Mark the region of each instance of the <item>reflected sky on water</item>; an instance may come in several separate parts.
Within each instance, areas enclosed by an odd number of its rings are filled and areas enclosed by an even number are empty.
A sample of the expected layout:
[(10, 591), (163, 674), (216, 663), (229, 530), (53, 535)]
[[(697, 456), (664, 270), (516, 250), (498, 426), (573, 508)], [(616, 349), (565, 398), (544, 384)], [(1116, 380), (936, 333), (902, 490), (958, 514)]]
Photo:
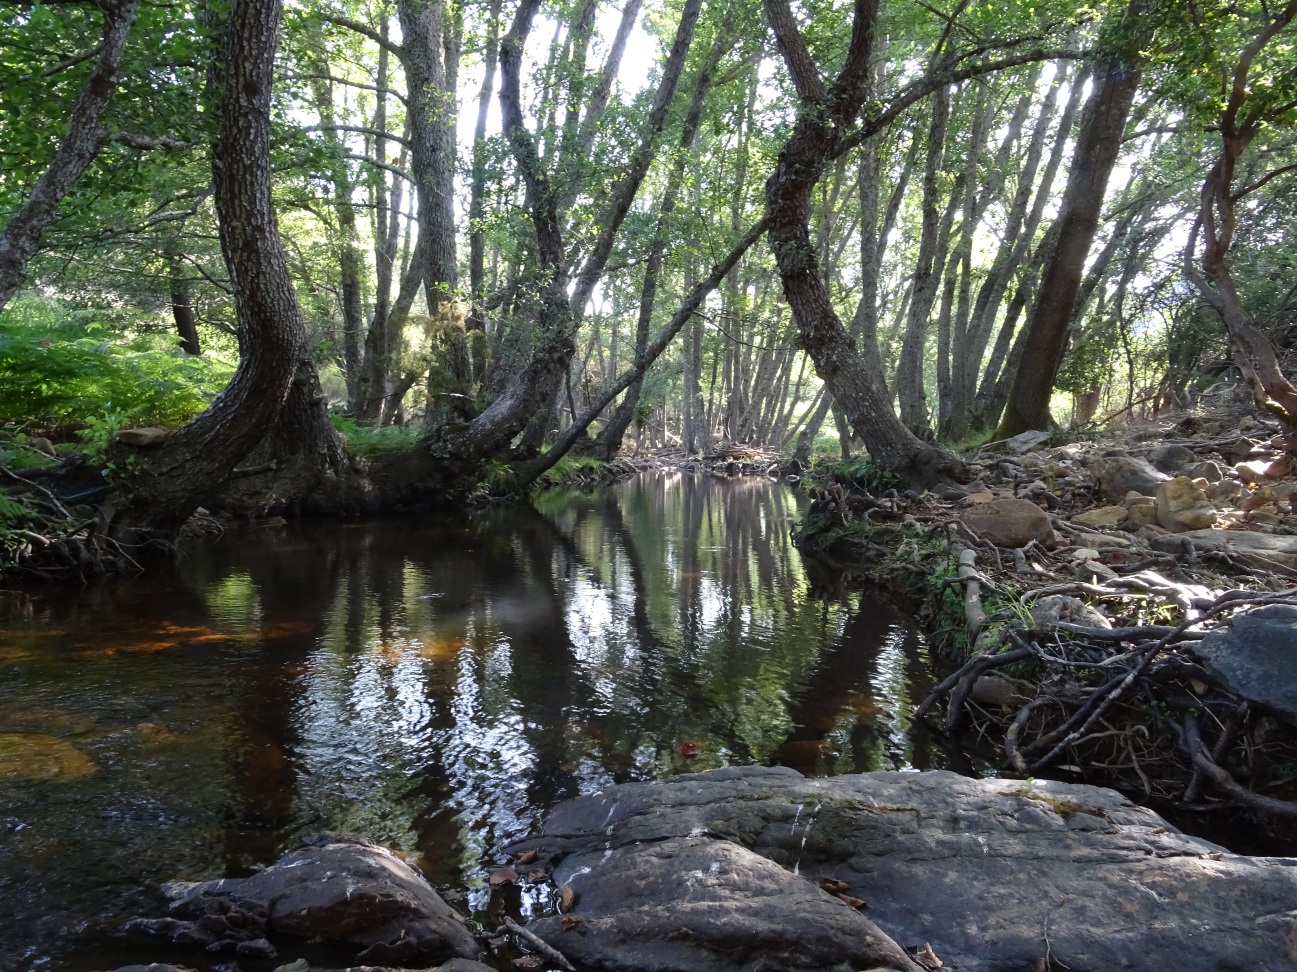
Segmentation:
[[(779, 483), (652, 473), (597, 492), (552, 491), (523, 506), (422, 518), (239, 533), (189, 556), (177, 572), (97, 590), (39, 592), (31, 603), (10, 596), (0, 637), (0, 968), (92, 969), (125, 963), (101, 938), (128, 914), (159, 911), (156, 884), (171, 877), (207, 878), (269, 862), (301, 834), (319, 830), (356, 831), (408, 854), (434, 883), (464, 892), (468, 911), (544, 908), (540, 891), (503, 902), (484, 880), (502, 845), (527, 833), (554, 802), (608, 785), (737, 763), (782, 763), (809, 774), (942, 765), (907, 714), (931, 683), (925, 649), (903, 616), (878, 595), (849, 590), (832, 570), (803, 560), (788, 538), (803, 498)], [(43, 781), (53, 745), (74, 745), (95, 763), (91, 775)]]

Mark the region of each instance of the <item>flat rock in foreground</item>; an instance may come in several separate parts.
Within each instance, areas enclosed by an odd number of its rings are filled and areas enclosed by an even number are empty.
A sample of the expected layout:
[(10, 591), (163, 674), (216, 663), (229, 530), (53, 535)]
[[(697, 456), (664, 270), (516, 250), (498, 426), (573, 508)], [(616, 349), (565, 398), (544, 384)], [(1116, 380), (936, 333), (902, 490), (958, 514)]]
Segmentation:
[[(662, 783), (627, 784), (563, 803), (548, 816), (541, 835), (512, 848), (517, 854), (533, 848), (553, 863), (570, 907), (567, 916), (534, 922), (533, 928), (552, 945), (592, 967), (633, 972), (783, 968), (909, 968), (891, 952), (887, 936), (909, 949), (929, 942), (947, 969), (968, 972), (1027, 970), (1046, 957), (1069, 969), (1213, 972), (1238, 969), (1297, 970), (1297, 859), (1240, 857), (1185, 834), (1109, 789), (1059, 783), (969, 779), (947, 772), (869, 774), (809, 780), (789, 769), (748, 767), (675, 778)], [(829, 891), (864, 900), (876, 928)], [(715, 925), (709, 923), (708, 904), (723, 906)], [(759, 861), (780, 865), (778, 876)]]

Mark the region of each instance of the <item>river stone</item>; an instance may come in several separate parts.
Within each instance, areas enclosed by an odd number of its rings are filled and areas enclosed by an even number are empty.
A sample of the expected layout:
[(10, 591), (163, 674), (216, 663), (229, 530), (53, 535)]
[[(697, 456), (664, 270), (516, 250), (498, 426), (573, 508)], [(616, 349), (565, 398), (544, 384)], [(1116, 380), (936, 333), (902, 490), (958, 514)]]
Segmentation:
[(1045, 431), (1035, 431), (1029, 430), (1005, 440), (1004, 444), (1009, 451), (1016, 455), (1023, 455), (1037, 449), (1048, 440), (1050, 433)]
[(1112, 503), (1121, 503), (1130, 491), (1150, 496), (1155, 494), (1160, 483), (1170, 478), (1144, 460), (1125, 456), (1106, 456), (1093, 460), (1090, 468), (1101, 494)]
[(1154, 503), (1133, 505), (1129, 508), (1127, 521), (1125, 525), (1128, 531), (1137, 531), (1144, 527), (1158, 525), (1157, 507)]
[(1072, 517), (1071, 521), (1074, 525), (1088, 529), (1095, 529), (1108, 530), (1115, 529), (1123, 524), (1128, 516), (1126, 508), (1122, 506), (1112, 505), (1085, 511)]
[(1151, 538), (1152, 547), (1161, 552), (1179, 554), (1185, 541), (1191, 542), (1198, 552), (1221, 552), (1248, 566), (1272, 571), (1277, 570), (1297, 572), (1297, 537), (1265, 534), (1244, 530), (1205, 529)]
[(33, 782), (81, 779), (94, 773), (97, 767), (86, 754), (70, 743), (57, 737), (43, 734), (21, 733), (0, 733), (0, 782), (11, 781)]
[(1197, 455), (1189, 448), (1179, 445), (1172, 444), (1158, 447), (1152, 453), (1150, 457), (1155, 468), (1161, 472), (1173, 475), (1180, 472), (1184, 467), (1197, 459)]
[(275, 865), (244, 879), (224, 879), (194, 884), (175, 882), (162, 888), (172, 900), (171, 911), (177, 916), (198, 918), (209, 913), (208, 903), (221, 898), (245, 909), (266, 909), (268, 932), (352, 943), (366, 947), (359, 957), (362, 963), (406, 965), (453, 957), (476, 958), (480, 950), (458, 914), (442, 900), (417, 871), (383, 847), (356, 836), (327, 834), (306, 838), (303, 847), (283, 855)]
[(123, 445), (141, 448), (152, 448), (161, 446), (169, 439), (172, 433), (167, 430), (151, 427), (127, 429), (118, 431), (113, 437), (116, 442)]
[(1224, 471), (1219, 464), (1211, 460), (1206, 460), (1189, 464), (1181, 470), (1182, 474), (1194, 479), (1201, 478), (1205, 479), (1210, 483), (1220, 482), (1224, 477)]
[(619, 846), (607, 853), (602, 847), (568, 855), (554, 873), (556, 884), (572, 887), (575, 895), (569, 914), (532, 923), (531, 930), (580, 965), (620, 972), (719, 972), (723, 970), (838, 970), (847, 962), (851, 968), (921, 971), (899, 947), (856, 909), (797, 874), (735, 843), (704, 836), (678, 836), (659, 841)]
[(1201, 489), (1188, 477), (1178, 477), (1157, 486), (1157, 520), (1164, 529), (1176, 532), (1210, 528), (1217, 518), (1216, 509)]
[(1025, 546), (1034, 541), (1046, 546), (1053, 545), (1055, 538), (1050, 518), (1042, 509), (1028, 500), (1005, 498), (971, 507), (960, 515), (960, 521), (983, 539), (998, 547), (1017, 548)]
[(1297, 726), (1297, 608), (1285, 605), (1270, 605), (1253, 610), (1235, 618), (1228, 626), (1216, 630), (1191, 649), (1209, 670), (1223, 678), (1238, 696), (1258, 704), (1292, 724)]
[[(804, 913), (815, 887), (792, 894), (781, 906), (767, 896), (778, 880), (735, 849), (746, 849), (789, 870), (787, 881), (840, 881), (850, 895), (864, 900), (877, 927), (905, 947), (929, 943), (948, 971), (987, 972), (1035, 969), (1048, 951), (1059, 969), (1199, 972), (1292, 968), (1289, 946), (1297, 918), (1297, 860), (1241, 857), (1180, 833), (1163, 819), (1108, 789), (1048, 781), (972, 780), (947, 771), (874, 773), (809, 780), (783, 767), (734, 767), (655, 783), (628, 783), (565, 802), (550, 812), (540, 835), (510, 848), (515, 854), (533, 848), (558, 866), (575, 893), (572, 931), (555, 918), (533, 925), (549, 943), (573, 956), (601, 955), (602, 966), (630, 972), (784, 968), (785, 950), (749, 920), (730, 937), (690, 907), (722, 876), (752, 865), (751, 914), (765, 914), (804, 948), (819, 934), (816, 919), (830, 902)], [(634, 886), (614, 889), (621, 876), (644, 882), (655, 908), (635, 908)], [(818, 955), (848, 927), (836, 922), (815, 947)], [(744, 904), (727, 892), (718, 899), (741, 911)], [(670, 888), (680, 900), (659, 897)], [(676, 957), (691, 947), (689, 962)]]

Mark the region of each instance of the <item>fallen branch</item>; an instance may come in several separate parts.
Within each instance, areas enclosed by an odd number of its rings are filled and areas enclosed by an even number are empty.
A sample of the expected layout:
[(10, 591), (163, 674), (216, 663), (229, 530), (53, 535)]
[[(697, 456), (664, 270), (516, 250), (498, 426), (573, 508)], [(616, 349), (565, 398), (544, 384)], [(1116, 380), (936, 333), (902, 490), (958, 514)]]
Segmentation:
[(524, 940), (551, 961), (559, 965), (570, 972), (576, 972), (575, 966), (559, 951), (551, 946), (534, 933), (519, 925), (512, 918), (506, 917), (504, 923), (505, 927)]

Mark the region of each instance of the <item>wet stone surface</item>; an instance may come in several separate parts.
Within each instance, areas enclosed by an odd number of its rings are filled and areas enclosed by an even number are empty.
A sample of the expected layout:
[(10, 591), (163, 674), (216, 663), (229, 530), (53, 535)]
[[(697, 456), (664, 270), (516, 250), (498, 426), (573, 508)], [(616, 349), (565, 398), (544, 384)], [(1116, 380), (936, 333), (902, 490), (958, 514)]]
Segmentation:
[[(1031, 969), (1048, 954), (1061, 968), (1195, 972), (1292, 968), (1297, 931), (1297, 859), (1242, 857), (1180, 832), (1154, 813), (1105, 788), (1040, 781), (973, 780), (947, 772), (883, 773), (808, 780), (785, 768), (732, 768), (655, 783), (623, 785), (561, 804), (549, 815), (539, 836), (514, 846), (515, 853), (534, 852), (557, 866), (556, 879), (569, 887), (570, 914), (536, 923), (536, 929), (554, 946), (584, 957), (598, 968), (637, 972), (695, 969), (821, 968), (846, 935), (858, 950), (870, 949), (875, 932), (911, 949), (928, 943), (947, 969), (970, 972)], [(739, 942), (693, 916), (695, 894), (724, 905), (749, 935)], [(796, 890), (772, 901), (753, 858), (776, 864)], [(782, 944), (762, 938), (762, 929), (789, 935), (807, 964), (787, 966)], [(873, 924), (859, 920), (832, 891), (863, 900)], [(808, 907), (842, 921), (802, 921)], [(882, 968), (906, 968), (883, 954), (873, 961)]]

